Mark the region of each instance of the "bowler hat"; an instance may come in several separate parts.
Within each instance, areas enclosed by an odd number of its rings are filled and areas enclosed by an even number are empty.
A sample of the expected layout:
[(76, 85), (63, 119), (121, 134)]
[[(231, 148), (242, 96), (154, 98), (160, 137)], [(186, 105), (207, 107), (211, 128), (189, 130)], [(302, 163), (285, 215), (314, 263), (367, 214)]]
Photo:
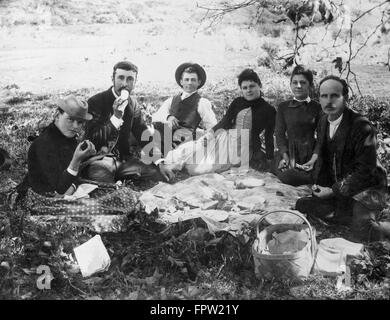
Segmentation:
[(206, 73), (204, 69), (199, 64), (190, 62), (186, 62), (178, 66), (175, 73), (176, 83), (177, 81), (178, 85), (182, 87), (181, 83), (180, 85), (180, 79), (181, 81), (182, 74), (186, 68), (191, 67), (195, 69), (197, 74), (198, 74), (199, 79), (201, 82), (198, 88), (199, 89), (205, 84), (206, 80)]
[(1, 148), (0, 149), (0, 171), (5, 170), (6, 170), (10, 167), (12, 162), (10, 157), (7, 151)]
[(88, 105), (85, 101), (77, 99), (74, 95), (70, 95), (62, 99), (57, 100), (57, 105), (63, 110), (71, 117), (83, 120), (90, 120), (94, 117), (92, 115), (88, 113)]

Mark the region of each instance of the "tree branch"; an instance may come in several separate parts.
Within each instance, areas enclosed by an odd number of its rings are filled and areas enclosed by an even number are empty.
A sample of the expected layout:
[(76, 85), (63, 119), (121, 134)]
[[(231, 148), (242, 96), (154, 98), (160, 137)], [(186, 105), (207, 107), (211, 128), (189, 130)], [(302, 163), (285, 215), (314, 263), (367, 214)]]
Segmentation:
[(362, 13), (362, 14), (352, 21), (352, 23), (355, 23), (356, 22), (369, 13), (378, 8), (384, 5), (389, 3), (389, 0), (386, 0), (381, 3)]
[(376, 34), (377, 30), (382, 26), (384, 22), (389, 22), (390, 20), (390, 18), (385, 21), (383, 20), (384, 16), (384, 11), (382, 14), (381, 23), (378, 24), (375, 28), (373, 32), (368, 36), (363, 44), (357, 49), (356, 53), (352, 56), (351, 60), (355, 59), (359, 52), (366, 46), (368, 42), (372, 37), (372, 36)]

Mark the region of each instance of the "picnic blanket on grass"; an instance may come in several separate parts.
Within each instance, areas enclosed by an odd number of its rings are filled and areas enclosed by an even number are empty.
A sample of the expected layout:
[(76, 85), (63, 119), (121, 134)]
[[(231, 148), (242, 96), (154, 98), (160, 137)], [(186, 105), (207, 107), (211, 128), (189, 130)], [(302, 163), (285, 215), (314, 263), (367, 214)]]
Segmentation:
[(29, 219), (34, 222), (49, 222), (55, 220), (78, 225), (86, 226), (96, 232), (114, 232), (123, 231), (126, 225), (128, 214), (140, 209), (139, 199), (139, 193), (127, 187), (109, 188), (100, 188), (92, 191), (89, 198), (71, 199), (65, 199), (62, 197), (49, 197), (38, 194), (31, 189), (28, 190), (26, 200), (26, 206), (30, 214)]
[[(158, 209), (158, 221), (167, 225), (191, 219), (201, 218), (207, 225), (211, 234), (220, 231), (226, 231), (235, 236), (239, 235), (245, 226), (255, 225), (263, 214), (272, 210), (289, 209), (294, 209), (296, 200), (301, 197), (310, 195), (312, 190), (307, 186), (294, 187), (289, 185), (282, 184), (276, 176), (270, 173), (262, 173), (252, 169), (242, 170), (235, 168), (220, 174), (214, 173), (191, 177), (174, 184), (169, 184), (162, 182), (142, 194), (139, 201), (145, 206), (145, 210), (148, 214)], [(279, 214), (267, 216), (266, 221), (271, 224), (278, 223), (302, 223), (299, 218), (293, 215)], [(256, 187), (244, 187), (247, 185)]]

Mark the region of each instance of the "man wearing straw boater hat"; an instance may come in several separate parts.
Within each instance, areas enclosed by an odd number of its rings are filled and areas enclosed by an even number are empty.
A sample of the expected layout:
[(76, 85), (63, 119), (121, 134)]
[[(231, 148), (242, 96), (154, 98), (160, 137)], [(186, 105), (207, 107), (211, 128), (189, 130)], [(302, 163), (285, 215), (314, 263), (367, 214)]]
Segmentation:
[(90, 141), (86, 140), (84, 146), (76, 141), (76, 137), (80, 132), (84, 123), (92, 119), (92, 115), (88, 113), (88, 106), (86, 102), (79, 99), (72, 95), (70, 95), (63, 99), (59, 99), (56, 104), (57, 108), (53, 122), (49, 125), (31, 145), (28, 152), (28, 171), (25, 188), (31, 187), (33, 191), (40, 194), (53, 193), (64, 194), (68, 189), (76, 187), (81, 162), (96, 153), (94, 145)]
[(211, 103), (208, 99), (201, 97), (198, 91), (206, 83), (206, 73), (203, 67), (196, 63), (187, 62), (178, 66), (175, 73), (175, 78), (178, 85), (182, 88), (182, 92), (166, 100), (155, 114), (151, 115), (154, 126), (164, 138), (164, 127), (173, 133), (173, 142), (177, 144), (185, 140), (186, 141), (196, 137), (196, 131), (202, 123), (205, 130), (211, 129), (217, 122)]
[(377, 159), (376, 148), (376, 131), (368, 119), (348, 108), (348, 84), (341, 78), (334, 76), (328, 76), (320, 81), (320, 103), (324, 114), (318, 123), (317, 134), (319, 145), (319, 157), (320, 163), (318, 177), (315, 178), (318, 186), (314, 186), (313, 196), (299, 199), (296, 204), (296, 209), (311, 216), (338, 223), (352, 223), (352, 230), (356, 239), (365, 241), (376, 240), (386, 237), (390, 238), (390, 222), (377, 220), (377, 215), (383, 208), (385, 204), (387, 188), (386, 172)]

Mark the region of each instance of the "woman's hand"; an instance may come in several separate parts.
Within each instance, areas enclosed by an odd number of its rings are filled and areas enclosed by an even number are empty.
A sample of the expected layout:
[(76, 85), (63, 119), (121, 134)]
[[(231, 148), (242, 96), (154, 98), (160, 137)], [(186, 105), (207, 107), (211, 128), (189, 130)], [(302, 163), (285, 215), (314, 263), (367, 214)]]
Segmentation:
[(329, 199), (333, 197), (334, 195), (334, 194), (332, 189), (328, 187), (325, 187), (314, 185), (313, 191), (313, 195), (319, 198), (324, 199)]
[(279, 170), (284, 171), (288, 169), (290, 160), (288, 155), (286, 154), (288, 153), (283, 153), (283, 157), (282, 160), (280, 160), (278, 167)]
[(313, 170), (315, 164), (318, 158), (318, 156), (317, 154), (313, 154), (311, 158), (308, 162), (305, 163), (300, 166), (304, 171), (308, 172), (312, 170)]

